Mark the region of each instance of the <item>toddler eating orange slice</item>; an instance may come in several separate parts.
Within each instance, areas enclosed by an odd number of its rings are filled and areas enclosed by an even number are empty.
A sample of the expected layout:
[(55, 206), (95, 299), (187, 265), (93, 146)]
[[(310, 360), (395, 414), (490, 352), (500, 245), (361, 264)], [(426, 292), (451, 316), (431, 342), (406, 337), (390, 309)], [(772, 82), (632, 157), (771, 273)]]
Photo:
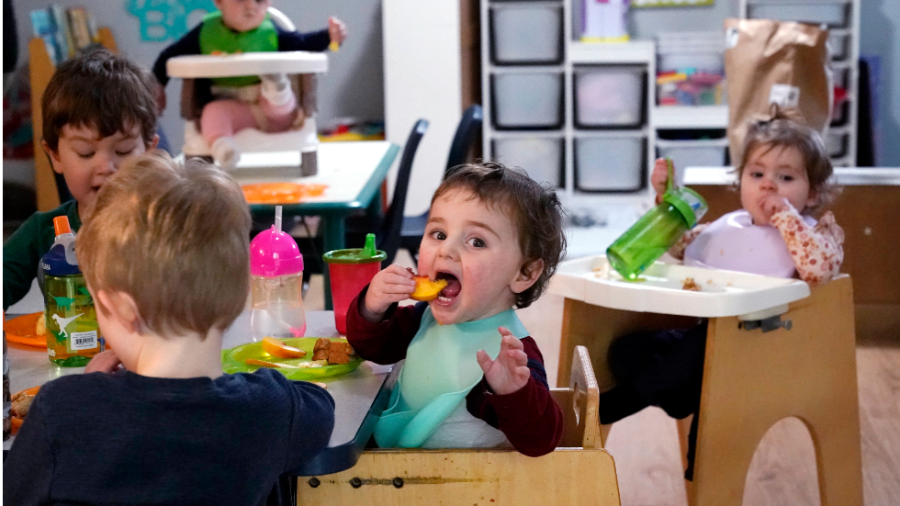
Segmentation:
[(448, 282), (444, 279), (441, 279), (432, 281), (426, 276), (417, 276), (414, 276), (416, 283), (415, 291), (410, 296), (413, 300), (422, 301), (429, 301), (437, 298), (442, 289), (447, 286)]

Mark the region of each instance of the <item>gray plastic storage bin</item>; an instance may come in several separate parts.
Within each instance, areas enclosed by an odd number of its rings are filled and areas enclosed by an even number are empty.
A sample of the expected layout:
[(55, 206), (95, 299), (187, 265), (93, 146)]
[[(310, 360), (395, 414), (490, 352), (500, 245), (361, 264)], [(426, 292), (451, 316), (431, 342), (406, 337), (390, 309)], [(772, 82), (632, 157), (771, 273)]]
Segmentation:
[(829, 35), (828, 44), (831, 50), (831, 57), (835, 60), (843, 60), (848, 56), (849, 50), (849, 42), (850, 36), (847, 34), (830, 33)]
[(826, 1), (809, 0), (797, 3), (761, 3), (748, 5), (749, 18), (758, 19), (771, 19), (781, 21), (794, 21), (815, 24), (826, 24), (832, 27), (842, 27), (848, 25), (848, 10), (849, 4), (838, 0)]
[(492, 143), (493, 158), (498, 161), (510, 167), (519, 167), (525, 170), (532, 179), (539, 182), (549, 182), (554, 188), (563, 186), (562, 176), (564, 163), (564, 140), (559, 137), (516, 137), (495, 139)]
[(644, 123), (644, 110), (646, 83), (646, 66), (611, 65), (609, 66), (596, 66), (576, 67), (574, 74), (574, 87), (575, 125), (580, 128), (639, 127)]
[(826, 137), (826, 146), (830, 157), (835, 158), (839, 158), (846, 155), (848, 137), (846, 133), (836, 132), (829, 132)]
[(726, 151), (728, 147), (728, 138), (707, 140), (669, 140), (657, 139), (656, 144), (659, 157), (671, 157), (676, 168), (680, 171), (687, 167), (719, 167), (724, 166)]
[(516, 72), (512, 73), (497, 73), (492, 76), (493, 123), (499, 129), (519, 129), (523, 128), (548, 129), (560, 128), (563, 123), (562, 107), (563, 97), (562, 93), (563, 77), (562, 72), (553, 72), (527, 73)]
[(643, 188), (646, 157), (645, 153), (646, 139), (640, 136), (605, 136), (575, 138), (575, 185), (578, 190), (589, 192), (612, 191), (636, 191)]
[(563, 57), (562, 21), (563, 17), (562, 5), (526, 4), (515, 4), (511, 5), (495, 5), (490, 9), (491, 23), (491, 53), (493, 61), (497, 64), (561, 64)]

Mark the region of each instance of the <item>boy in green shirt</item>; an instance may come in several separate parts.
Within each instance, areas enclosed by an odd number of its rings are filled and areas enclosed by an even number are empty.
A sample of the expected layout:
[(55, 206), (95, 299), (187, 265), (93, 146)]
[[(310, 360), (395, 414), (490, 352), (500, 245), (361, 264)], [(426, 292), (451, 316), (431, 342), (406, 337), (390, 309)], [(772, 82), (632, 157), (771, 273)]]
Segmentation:
[(34, 213), (3, 245), (3, 311), (25, 297), (38, 273), (41, 257), (48, 252), (54, 240), (53, 218), (64, 215), (68, 217), (72, 230), (77, 232), (81, 225), (81, 218), (93, 204), (98, 191), (124, 160), (141, 154), (156, 147), (158, 140), (156, 133), (156, 82), (150, 73), (122, 56), (115, 55), (104, 49), (95, 49), (80, 53), (60, 65), (52, 77), (42, 97), (43, 136), (42, 147), (50, 157), (54, 172), (62, 174), (74, 199), (51, 211)]

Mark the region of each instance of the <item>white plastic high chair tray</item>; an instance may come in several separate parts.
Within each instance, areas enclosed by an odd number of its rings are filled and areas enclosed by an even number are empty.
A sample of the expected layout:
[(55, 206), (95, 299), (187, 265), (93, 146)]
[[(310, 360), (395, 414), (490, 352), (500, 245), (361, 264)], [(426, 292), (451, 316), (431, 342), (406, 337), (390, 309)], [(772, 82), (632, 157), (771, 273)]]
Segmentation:
[(171, 58), (167, 63), (167, 73), (170, 77), (189, 78), (232, 77), (238, 76), (280, 73), (292, 74), (311, 73), (325, 73), (328, 69), (328, 60), (326, 54), (301, 51), (289, 52), (259, 52), (228, 55), (188, 55)]
[[(549, 292), (593, 305), (622, 310), (701, 317), (715, 317), (738, 316), (777, 307), (808, 297), (811, 293), (808, 284), (799, 280), (764, 276), (731, 271), (709, 269), (657, 262), (646, 270), (637, 281), (626, 281), (610, 266), (605, 255), (570, 260), (561, 263), (549, 286)], [(686, 278), (692, 278), (702, 291), (683, 290)]]

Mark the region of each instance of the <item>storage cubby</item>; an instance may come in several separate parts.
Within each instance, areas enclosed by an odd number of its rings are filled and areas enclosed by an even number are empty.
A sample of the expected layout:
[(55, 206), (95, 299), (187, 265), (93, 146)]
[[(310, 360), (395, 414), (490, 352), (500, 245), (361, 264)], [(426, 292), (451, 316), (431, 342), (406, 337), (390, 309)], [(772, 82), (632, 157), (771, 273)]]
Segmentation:
[(645, 125), (647, 67), (642, 65), (580, 65), (574, 67), (574, 123), (576, 128), (586, 129), (595, 128), (641, 128)]
[(565, 186), (563, 180), (565, 156), (565, 143), (562, 135), (552, 136), (529, 133), (503, 136), (495, 138), (492, 142), (493, 158), (509, 166), (516, 166), (524, 168), (531, 178), (539, 182), (546, 182), (555, 187)]
[[(483, 157), (522, 167), (534, 178), (557, 186), (560, 198), (568, 208), (604, 208), (613, 216), (623, 206), (651, 207), (654, 195), (647, 181), (656, 156), (671, 156), (679, 167), (723, 165), (729, 163), (725, 130), (728, 126), (727, 85), (722, 81), (725, 35), (716, 33), (722, 26), (708, 21), (692, 25), (685, 20), (699, 13), (690, 7), (668, 10), (679, 22), (660, 21), (641, 39), (618, 43), (584, 43), (578, 39), (582, 4), (577, 0), (481, 0), (482, 97), (486, 120), (483, 131)], [(858, 88), (859, 0), (720, 0), (730, 5), (730, 17), (736, 15), (828, 24), (834, 84), (843, 95), (836, 100), (832, 125), (826, 138), (835, 166), (855, 166)], [(667, 95), (672, 89), (657, 85), (657, 71), (696, 75), (689, 85), (708, 86), (693, 97)], [(668, 134), (676, 130), (682, 133), (674, 137)]]
[(563, 63), (563, 6), (561, 2), (528, 2), (508, 3), (500, 2), (490, 6), (491, 40), (491, 61), (498, 65), (557, 64)]
[(563, 125), (563, 73), (559, 71), (549, 71), (529, 70), (525, 72), (518, 71), (496, 72), (491, 75), (491, 95), (494, 106), (491, 114), (493, 125), (498, 129), (560, 129)]
[(580, 135), (574, 138), (575, 159), (574, 174), (575, 189), (580, 192), (634, 192), (643, 188), (644, 180), (647, 141), (645, 136), (622, 133), (608, 133), (604, 135)]

